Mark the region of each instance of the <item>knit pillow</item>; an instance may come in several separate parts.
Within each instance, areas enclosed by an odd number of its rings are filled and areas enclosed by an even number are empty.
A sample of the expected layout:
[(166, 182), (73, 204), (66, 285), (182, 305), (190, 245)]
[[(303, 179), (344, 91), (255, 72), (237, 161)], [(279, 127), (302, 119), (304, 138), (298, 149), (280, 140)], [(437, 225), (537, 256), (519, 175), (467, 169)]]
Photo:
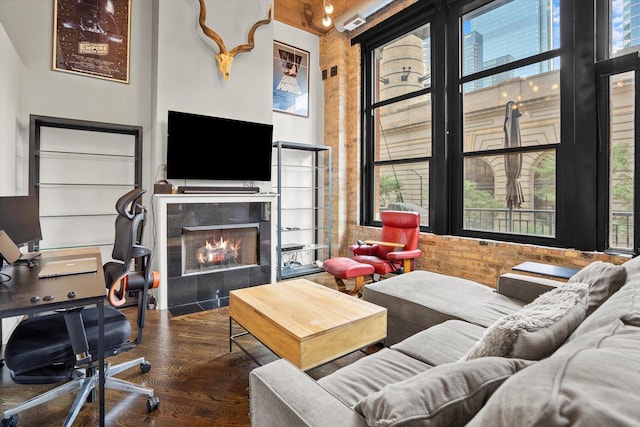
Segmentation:
[(543, 294), (517, 312), (502, 317), (488, 327), (483, 336), (469, 351), (461, 360), (468, 360), (480, 357), (497, 356), (539, 360), (552, 354), (584, 319), (586, 310), (586, 297), (588, 290), (588, 283), (567, 283)]
[(589, 284), (589, 292), (586, 316), (588, 316), (610, 297), (614, 293), (620, 289), (624, 284), (627, 276), (626, 269), (622, 266), (615, 265), (611, 263), (599, 261), (595, 261), (582, 269), (568, 280), (571, 282), (581, 282)]

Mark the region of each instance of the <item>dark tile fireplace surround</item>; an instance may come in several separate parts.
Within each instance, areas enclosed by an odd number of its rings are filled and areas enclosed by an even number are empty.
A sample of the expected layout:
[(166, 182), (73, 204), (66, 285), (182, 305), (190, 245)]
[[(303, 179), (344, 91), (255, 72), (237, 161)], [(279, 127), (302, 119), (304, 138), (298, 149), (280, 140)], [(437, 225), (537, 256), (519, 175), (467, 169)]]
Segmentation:
[(271, 209), (270, 202), (240, 202), (238, 203), (169, 203), (166, 207), (166, 237), (167, 307), (174, 316), (227, 306), (230, 290), (271, 282)]

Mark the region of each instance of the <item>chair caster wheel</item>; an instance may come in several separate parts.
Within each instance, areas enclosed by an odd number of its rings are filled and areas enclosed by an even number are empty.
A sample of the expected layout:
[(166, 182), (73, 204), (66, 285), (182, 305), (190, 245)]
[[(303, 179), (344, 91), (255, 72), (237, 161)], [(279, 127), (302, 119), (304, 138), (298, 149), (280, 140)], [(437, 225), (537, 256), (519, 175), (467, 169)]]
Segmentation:
[(144, 362), (140, 364), (140, 371), (143, 373), (148, 373), (151, 369), (151, 363), (148, 362)]
[(14, 415), (13, 415), (9, 418), (3, 418), (1, 424), (2, 427), (16, 427), (18, 423), (18, 415), (16, 414)]
[(152, 396), (147, 399), (147, 404), (146, 402), (147, 408), (147, 412), (151, 412), (158, 409), (159, 405), (160, 402), (158, 397), (156, 396)]

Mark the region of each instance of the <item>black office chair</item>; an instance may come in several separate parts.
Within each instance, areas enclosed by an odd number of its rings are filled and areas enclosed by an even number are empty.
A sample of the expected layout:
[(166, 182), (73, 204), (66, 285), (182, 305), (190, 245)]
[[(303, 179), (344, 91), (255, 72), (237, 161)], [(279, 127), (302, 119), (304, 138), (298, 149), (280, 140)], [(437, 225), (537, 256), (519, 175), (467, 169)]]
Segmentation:
[[(22, 404), (3, 413), (2, 426), (16, 426), (18, 422), (18, 413), (74, 391), (79, 391), (63, 425), (70, 427), (85, 402), (94, 400), (99, 374), (96, 364), (99, 336), (98, 307), (82, 307), (62, 313), (54, 313), (28, 318), (20, 322), (9, 338), (5, 348), (5, 364), (10, 371), (12, 379), (18, 384), (41, 384), (68, 381), (63, 384)], [(106, 304), (104, 308), (104, 358), (110, 357), (132, 349), (141, 342), (145, 319), (147, 300), (147, 289), (157, 286), (158, 276), (150, 270), (151, 250), (140, 245), (145, 212), (139, 202), (145, 190), (135, 189), (122, 196), (116, 203), (118, 214), (115, 224), (116, 232), (112, 256), (116, 261), (107, 262), (103, 267), (106, 285), (109, 290), (111, 305)], [(159, 401), (152, 389), (118, 379), (112, 376), (137, 365), (144, 374), (151, 369), (151, 364), (142, 357), (113, 366), (105, 362), (105, 387), (147, 395), (147, 411), (158, 409)], [(131, 339), (131, 324), (125, 315), (115, 307), (125, 301), (120, 292), (138, 291), (138, 331), (135, 339)], [(86, 341), (82, 333), (83, 326), (86, 333)]]

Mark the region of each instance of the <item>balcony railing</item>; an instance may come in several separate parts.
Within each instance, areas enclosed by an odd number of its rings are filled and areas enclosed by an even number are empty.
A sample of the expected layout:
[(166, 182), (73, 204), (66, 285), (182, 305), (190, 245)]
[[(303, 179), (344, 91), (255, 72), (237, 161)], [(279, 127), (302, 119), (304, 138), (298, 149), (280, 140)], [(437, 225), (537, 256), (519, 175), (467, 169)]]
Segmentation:
[(629, 249), (633, 249), (634, 243), (633, 212), (613, 212), (612, 214), (610, 232), (609, 246), (613, 248)]
[[(464, 212), (464, 229), (504, 233), (534, 235), (548, 237), (555, 236), (556, 215), (554, 210), (528, 209), (519, 209), (509, 210), (505, 208), (466, 208)], [(633, 212), (612, 212), (609, 246), (613, 248), (629, 249), (633, 248), (633, 238), (634, 234), (633, 223)]]
[(555, 236), (555, 222), (556, 215), (554, 210), (518, 209), (511, 210), (503, 208), (465, 208), (464, 213), (464, 228), (467, 229), (505, 233), (534, 235), (545, 236)]

